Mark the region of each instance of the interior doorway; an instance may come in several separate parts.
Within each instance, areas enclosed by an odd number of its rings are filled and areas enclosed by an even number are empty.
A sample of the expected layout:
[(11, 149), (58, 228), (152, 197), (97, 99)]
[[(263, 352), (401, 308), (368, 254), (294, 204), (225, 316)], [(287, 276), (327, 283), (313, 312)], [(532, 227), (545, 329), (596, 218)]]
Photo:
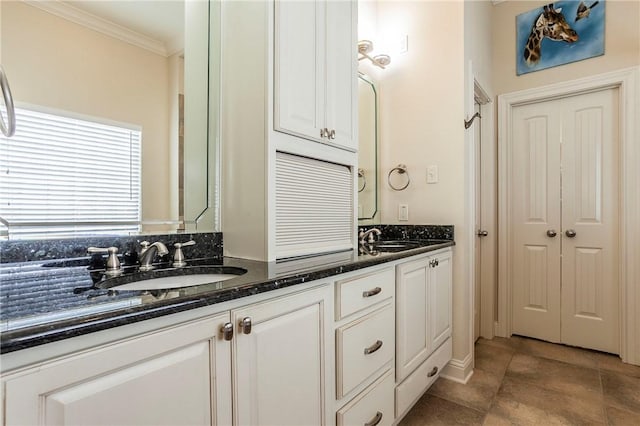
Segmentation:
[(474, 226), (476, 237), (474, 243), (474, 299), (473, 332), (475, 341), (481, 336), (488, 338), (493, 338), (493, 327), (495, 291), (496, 255), (495, 251), (496, 231), (496, 211), (495, 204), (496, 182), (496, 146), (490, 131), (492, 126), (492, 109), (489, 96), (476, 80), (474, 86), (474, 109), (473, 136), (475, 167), (474, 185), (475, 189), (475, 213)]

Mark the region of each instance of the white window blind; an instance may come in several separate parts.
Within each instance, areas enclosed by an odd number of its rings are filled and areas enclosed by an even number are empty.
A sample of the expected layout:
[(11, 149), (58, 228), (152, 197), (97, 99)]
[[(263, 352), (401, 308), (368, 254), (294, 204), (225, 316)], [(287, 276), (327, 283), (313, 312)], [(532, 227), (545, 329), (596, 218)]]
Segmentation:
[(135, 232), (140, 230), (140, 198), (141, 130), (130, 126), (107, 124), (20, 108), (16, 108), (16, 134), (10, 138), (0, 137), (0, 216), (11, 238), (21, 239)]
[(276, 156), (276, 257), (279, 259), (344, 250), (353, 249), (353, 179), (351, 169), (346, 166), (293, 155), (278, 152)]

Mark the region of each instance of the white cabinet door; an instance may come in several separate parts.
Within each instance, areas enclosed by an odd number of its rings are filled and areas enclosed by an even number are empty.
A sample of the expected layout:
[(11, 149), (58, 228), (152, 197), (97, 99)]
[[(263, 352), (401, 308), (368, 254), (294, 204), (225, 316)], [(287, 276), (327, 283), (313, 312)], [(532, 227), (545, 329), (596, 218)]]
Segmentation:
[(219, 330), (229, 318), (228, 313), (119, 342), (115, 344), (92, 350), (39, 366), (8, 379), (5, 384), (6, 409), (5, 425), (27, 424), (32, 425), (196, 425), (231, 424), (230, 344), (222, 339)]
[(275, 130), (318, 141), (333, 143), (352, 149), (358, 149), (355, 130), (357, 109), (356, 99), (357, 77), (356, 26), (357, 2), (349, 0), (315, 0), (311, 1), (276, 1), (275, 12), (274, 111), (274, 126)]
[(234, 405), (236, 422), (240, 425), (319, 425), (327, 423), (323, 411), (325, 405), (325, 374), (327, 362), (325, 320), (330, 314), (327, 305), (330, 292), (329, 286), (231, 311), (237, 331), (234, 341)]
[(336, 133), (331, 141), (345, 147), (357, 149), (356, 129), (358, 108), (356, 99), (357, 77), (357, 43), (348, 41), (356, 39), (357, 30), (356, 19), (352, 18), (357, 15), (357, 2), (347, 0), (327, 1), (327, 10), (326, 14), (328, 29), (326, 33), (326, 127)]
[(429, 335), (431, 351), (437, 349), (451, 335), (452, 313), (452, 259), (451, 252), (449, 251), (430, 258), (429, 281), (429, 297), (428, 301), (429, 319)]
[(408, 262), (398, 265), (396, 271), (396, 374), (399, 382), (407, 377), (434, 351), (451, 335), (452, 309), (452, 277), (451, 250), (439, 254)]
[(325, 99), (324, 90), (324, 59), (320, 54), (324, 51), (325, 11), (324, 1), (281, 1), (275, 3), (275, 59), (274, 88), (275, 92), (274, 113), (274, 126), (276, 130), (321, 141), (320, 129), (325, 127), (324, 106)]
[(396, 369), (397, 381), (403, 380), (427, 358), (431, 350), (428, 335), (428, 298), (429, 258), (425, 258), (398, 265), (396, 271)]

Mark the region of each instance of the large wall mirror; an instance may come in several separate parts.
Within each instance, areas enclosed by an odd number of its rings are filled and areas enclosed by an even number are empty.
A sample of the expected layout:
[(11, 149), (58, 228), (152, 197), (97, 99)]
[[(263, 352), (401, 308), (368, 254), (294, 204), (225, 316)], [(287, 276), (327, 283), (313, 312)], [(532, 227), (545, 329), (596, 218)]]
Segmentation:
[(361, 223), (375, 219), (377, 212), (377, 187), (378, 183), (377, 172), (377, 94), (375, 85), (371, 79), (364, 74), (360, 73), (358, 81), (359, 105), (359, 133), (358, 172), (358, 218)]
[[(60, 237), (72, 228), (89, 233), (129, 233), (202, 232), (219, 231), (218, 169), (219, 48), (220, 2), (178, 0), (164, 1), (119, 1), (83, 0), (79, 1), (1, 1), (0, 6), (0, 61), (9, 79), (16, 107), (20, 112), (16, 135), (4, 141), (0, 153), (0, 216), (4, 238)], [(72, 213), (63, 213), (75, 203), (88, 203), (78, 210), (76, 224)], [(30, 167), (31, 176), (20, 181), (13, 180)], [(49, 188), (32, 200), (27, 200), (29, 192)], [(29, 205), (48, 203), (50, 207), (31, 210)], [(87, 193), (85, 201), (74, 198), (81, 193)], [(50, 163), (34, 163), (39, 158)]]

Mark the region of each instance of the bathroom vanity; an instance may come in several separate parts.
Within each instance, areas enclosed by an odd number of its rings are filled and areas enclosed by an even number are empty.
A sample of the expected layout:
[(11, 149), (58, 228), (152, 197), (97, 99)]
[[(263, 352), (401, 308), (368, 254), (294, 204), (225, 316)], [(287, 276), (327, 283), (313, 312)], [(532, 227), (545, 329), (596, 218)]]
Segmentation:
[(274, 264), (225, 258), (224, 265), (246, 268), (247, 274), (222, 282), (160, 292), (120, 291), (118, 297), (131, 300), (139, 298), (140, 303), (111, 311), (2, 333), (2, 389), (4, 396), (3, 424), (346, 424), (392, 424), (403, 416), (431, 384), (451, 357), (451, 271), (452, 241), (424, 242), (406, 251), (355, 255), (350, 252)]

